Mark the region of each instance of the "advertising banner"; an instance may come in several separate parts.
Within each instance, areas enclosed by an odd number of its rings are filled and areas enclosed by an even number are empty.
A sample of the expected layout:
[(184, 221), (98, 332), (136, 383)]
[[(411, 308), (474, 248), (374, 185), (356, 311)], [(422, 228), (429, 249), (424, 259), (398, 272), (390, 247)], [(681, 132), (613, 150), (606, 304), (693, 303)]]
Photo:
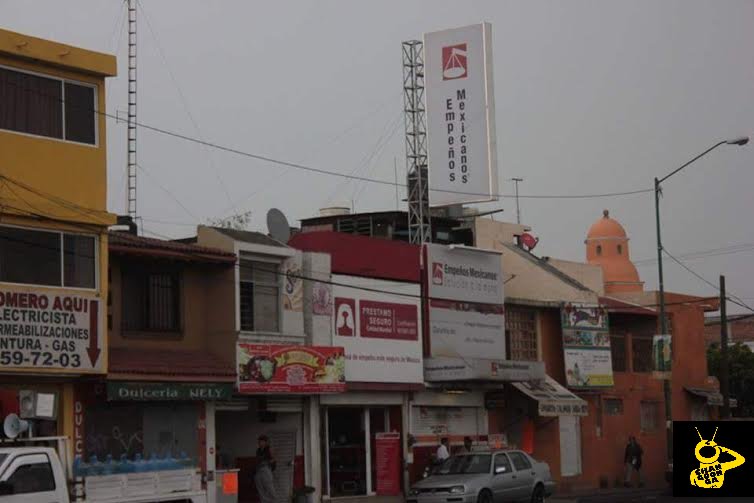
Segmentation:
[(238, 388), (240, 393), (332, 393), (345, 391), (345, 381), (344, 372), (345, 360), (343, 348), (337, 347), (329, 347), (274, 345), (237, 343)]
[(345, 371), (347, 382), (423, 383), (423, 373), (419, 284), (404, 283), (342, 275), (333, 275), (334, 316), (333, 325), (333, 344), (344, 347), (346, 362)]
[(484, 23), (465, 27), (424, 34), (424, 70), (426, 102), (429, 202), (431, 206), (438, 206), (496, 200), (498, 190), (494, 95), (491, 42), (491, 24)]
[(107, 400), (114, 401), (201, 401), (226, 400), (231, 399), (234, 390), (233, 383), (169, 383), (126, 382), (110, 381), (106, 384)]
[(31, 370), (35, 372), (64, 371), (79, 373), (104, 373), (102, 317), (99, 300), (90, 297), (62, 294), (29, 292), (0, 289), (0, 366), (6, 369)]
[(429, 300), (429, 331), (432, 357), (455, 357), (497, 359), (505, 357), (505, 328), (503, 302), (504, 298), (501, 258), (499, 252), (463, 247), (452, 247), (428, 243), (425, 247), (425, 259)]
[(566, 371), (566, 382), (569, 387), (576, 388), (608, 387), (614, 385), (611, 354), (608, 318), (607, 310), (599, 306), (592, 306), (565, 304), (561, 310), (564, 356)]
[(672, 371), (672, 335), (653, 335), (653, 355), (654, 369), (653, 376), (658, 379), (670, 379)]
[(400, 482), (401, 461), (400, 450), (400, 442), (401, 438), (400, 433), (394, 432), (388, 433), (377, 433), (375, 436), (376, 454), (375, 458), (376, 462), (376, 489), (377, 495), (383, 496), (397, 496), (402, 494), (402, 490)]

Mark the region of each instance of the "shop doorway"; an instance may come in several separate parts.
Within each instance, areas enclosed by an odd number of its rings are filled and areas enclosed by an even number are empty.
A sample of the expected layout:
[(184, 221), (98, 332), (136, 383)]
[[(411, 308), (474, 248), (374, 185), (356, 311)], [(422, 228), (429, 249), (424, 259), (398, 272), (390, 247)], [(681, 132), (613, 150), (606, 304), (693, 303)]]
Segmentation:
[[(328, 407), (325, 413), (326, 433), (326, 486), (329, 490), (328, 495), (332, 498), (381, 494), (391, 495), (401, 488), (401, 446), (402, 430), (400, 406), (385, 406), (381, 407)], [(383, 437), (385, 433), (393, 433), (392, 441)]]
[(327, 409), (327, 445), (329, 496), (335, 497), (367, 495), (367, 458), (364, 423), (364, 408), (339, 407)]

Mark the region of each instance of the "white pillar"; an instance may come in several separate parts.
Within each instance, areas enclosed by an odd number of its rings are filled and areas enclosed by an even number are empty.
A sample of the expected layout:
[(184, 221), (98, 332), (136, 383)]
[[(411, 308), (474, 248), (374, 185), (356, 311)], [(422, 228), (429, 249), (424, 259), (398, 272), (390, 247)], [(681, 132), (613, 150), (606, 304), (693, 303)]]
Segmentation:
[(363, 407), (363, 417), (365, 432), (365, 441), (366, 463), (366, 474), (367, 486), (366, 491), (367, 495), (373, 495), (373, 484), (371, 472), (371, 456), (370, 421), (370, 409), (367, 407)]
[[(305, 400), (304, 413), (304, 435), (305, 479), (307, 485), (315, 488), (314, 501), (320, 501), (323, 494), (326, 494), (326, 488), (322, 488), (322, 473), (323, 465), (321, 453), (321, 440), (320, 435), (321, 427), (319, 397), (316, 395), (312, 395)], [(326, 464), (323, 469), (327, 470)]]
[(401, 413), (402, 427), (403, 471), (404, 489), (404, 495), (407, 495), (410, 488), (409, 475), (409, 464), (413, 464), (413, 458), (411, 449), (408, 445), (408, 440), (410, 433), (410, 416), (411, 412), (410, 393), (403, 393), (403, 400)]
[(207, 486), (207, 503), (216, 503), (216, 460), (215, 411), (215, 402), (205, 402), (205, 420), (206, 442), (206, 465), (207, 475), (212, 474), (212, 477), (208, 477)]

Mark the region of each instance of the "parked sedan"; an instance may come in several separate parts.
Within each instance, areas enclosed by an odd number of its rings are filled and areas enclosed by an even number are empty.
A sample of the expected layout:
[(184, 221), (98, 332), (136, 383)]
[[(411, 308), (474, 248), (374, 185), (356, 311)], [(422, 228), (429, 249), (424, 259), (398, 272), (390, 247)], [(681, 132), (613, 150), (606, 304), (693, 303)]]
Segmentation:
[(476, 452), (452, 456), (432, 471), (431, 475), (414, 485), (409, 492), (407, 503), (483, 503), (526, 502), (539, 503), (552, 494), (554, 486), (549, 467), (546, 463), (536, 461), (524, 452), (515, 450)]

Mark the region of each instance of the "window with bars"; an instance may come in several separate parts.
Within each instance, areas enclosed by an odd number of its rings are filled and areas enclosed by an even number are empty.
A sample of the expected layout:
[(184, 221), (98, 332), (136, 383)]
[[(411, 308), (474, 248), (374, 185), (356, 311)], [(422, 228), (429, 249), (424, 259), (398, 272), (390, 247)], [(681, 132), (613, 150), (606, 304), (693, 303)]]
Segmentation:
[(633, 334), (631, 338), (632, 356), (632, 372), (651, 372), (653, 369), (652, 346), (652, 335), (645, 335)]
[(604, 398), (603, 403), (604, 415), (611, 416), (617, 416), (623, 414), (623, 400), (615, 398)]
[(532, 309), (511, 306), (506, 308), (505, 315), (505, 322), (509, 351), (509, 358), (513, 360), (536, 361), (538, 358), (537, 343), (537, 332), (536, 311)]
[(0, 67), (0, 129), (94, 145), (96, 141), (97, 107), (95, 86), (72, 82), (58, 78), (46, 76)]
[(240, 303), (240, 319), (242, 331), (275, 332), (280, 332), (280, 311), (281, 307), (279, 265), (274, 263), (246, 260), (242, 259), (241, 263), (239, 291)]
[(647, 433), (653, 432), (657, 431), (658, 427), (659, 403), (655, 402), (642, 401), (640, 404), (640, 411), (641, 431)]
[(181, 331), (180, 306), (180, 280), (178, 272), (151, 271), (146, 269), (124, 267), (122, 271), (122, 317), (121, 326), (124, 331), (153, 332), (177, 332)]
[(610, 334), (612, 367), (614, 372), (624, 372), (627, 370), (626, 337), (624, 334)]

